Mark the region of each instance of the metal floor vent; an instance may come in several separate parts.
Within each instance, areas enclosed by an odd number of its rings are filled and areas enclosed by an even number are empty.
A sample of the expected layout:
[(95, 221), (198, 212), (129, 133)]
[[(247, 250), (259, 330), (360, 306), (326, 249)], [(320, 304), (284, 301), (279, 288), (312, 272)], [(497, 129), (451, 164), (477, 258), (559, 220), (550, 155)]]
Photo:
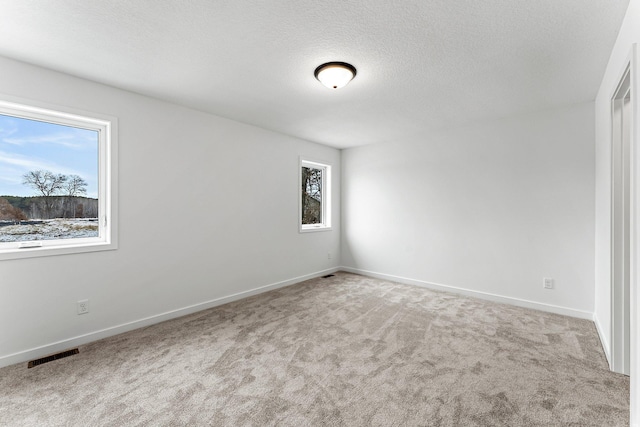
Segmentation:
[(79, 353), (78, 348), (73, 349), (62, 352), (52, 355), (37, 359), (28, 362), (28, 369), (51, 361), (71, 356)]
[(329, 275), (322, 276), (322, 278), (328, 278), (336, 276), (333, 274), (327, 274)]

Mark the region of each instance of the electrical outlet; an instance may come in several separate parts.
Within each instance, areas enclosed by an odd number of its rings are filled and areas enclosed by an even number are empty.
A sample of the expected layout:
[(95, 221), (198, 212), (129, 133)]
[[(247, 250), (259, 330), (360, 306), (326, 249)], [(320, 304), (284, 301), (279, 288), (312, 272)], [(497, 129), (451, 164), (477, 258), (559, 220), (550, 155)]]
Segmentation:
[(548, 289), (553, 289), (553, 279), (551, 278), (543, 278), (543, 288)]
[(77, 313), (78, 315), (85, 314), (89, 313), (89, 301), (90, 300), (86, 299), (85, 300), (81, 300), (77, 301)]
[(328, 252), (327, 257), (329, 259), (331, 259), (332, 258), (331, 253), (332, 252)]

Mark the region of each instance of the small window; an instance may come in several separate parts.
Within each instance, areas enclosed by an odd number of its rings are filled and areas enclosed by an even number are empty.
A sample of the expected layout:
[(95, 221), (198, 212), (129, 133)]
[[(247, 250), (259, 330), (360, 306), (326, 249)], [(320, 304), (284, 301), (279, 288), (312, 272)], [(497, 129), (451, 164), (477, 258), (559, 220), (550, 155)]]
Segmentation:
[(6, 259), (111, 249), (115, 248), (112, 188), (115, 177), (111, 161), (114, 149), (114, 119), (94, 118), (13, 103), (0, 101), (0, 259)]
[(331, 209), (330, 205), (331, 197), (331, 166), (326, 164), (304, 160), (300, 160), (300, 179), (301, 187), (299, 208), (300, 218), (300, 232), (310, 231), (329, 230), (331, 227)]

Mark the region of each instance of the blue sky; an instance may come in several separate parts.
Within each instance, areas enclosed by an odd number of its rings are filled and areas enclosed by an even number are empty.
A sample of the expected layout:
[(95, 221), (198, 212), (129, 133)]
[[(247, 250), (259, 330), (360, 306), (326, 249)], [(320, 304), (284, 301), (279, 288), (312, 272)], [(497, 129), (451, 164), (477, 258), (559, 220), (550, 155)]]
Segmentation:
[(23, 196), (32, 196), (38, 194), (31, 188), (22, 184), (24, 173), (35, 170), (44, 170), (67, 175), (80, 175), (87, 183), (87, 196), (97, 198), (98, 190), (98, 132), (50, 123), (41, 122), (4, 115), (0, 115), (0, 195)]

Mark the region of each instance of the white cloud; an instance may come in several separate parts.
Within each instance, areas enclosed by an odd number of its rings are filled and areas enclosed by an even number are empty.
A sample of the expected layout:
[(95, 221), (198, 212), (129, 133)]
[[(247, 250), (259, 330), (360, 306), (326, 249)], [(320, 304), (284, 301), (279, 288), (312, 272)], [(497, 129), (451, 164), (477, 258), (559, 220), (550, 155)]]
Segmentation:
[[(76, 174), (81, 175), (77, 171), (66, 168), (57, 164), (32, 158), (33, 157), (27, 157), (17, 154), (0, 151), (0, 163), (4, 163), (10, 165), (19, 167), (23, 169), (23, 171), (20, 176), (30, 170), (48, 170), (55, 173), (72, 174)], [(6, 173), (2, 173), (3, 178), (7, 176)]]
[(18, 131), (17, 127), (7, 128), (0, 127), (0, 138), (4, 139), (5, 138), (16, 133)]
[(60, 134), (54, 134), (34, 136), (16, 137), (3, 137), (2, 140), (5, 143), (19, 146), (29, 144), (36, 144), (51, 143), (64, 146), (64, 147), (76, 149), (82, 149), (86, 147), (86, 142), (90, 138), (82, 138), (86, 141), (79, 141), (79, 136), (71, 133), (62, 133)]
[(6, 184), (13, 185), (22, 184), (22, 176), (23, 172), (21, 170), (11, 167), (3, 167), (0, 173), (0, 181)]

